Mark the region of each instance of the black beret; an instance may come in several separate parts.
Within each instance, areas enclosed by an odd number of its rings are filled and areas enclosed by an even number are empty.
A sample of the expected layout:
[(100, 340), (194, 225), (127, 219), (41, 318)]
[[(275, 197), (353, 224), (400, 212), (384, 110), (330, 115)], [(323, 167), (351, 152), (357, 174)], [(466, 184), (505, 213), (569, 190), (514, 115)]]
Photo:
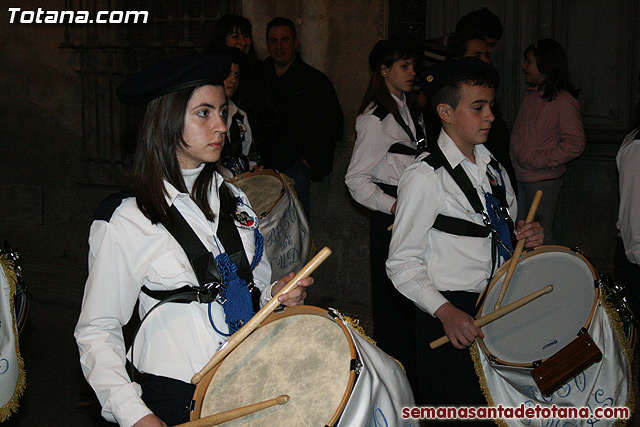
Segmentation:
[(454, 82), (465, 79), (474, 78), (482, 78), (497, 88), (499, 81), (499, 76), (497, 71), (492, 65), (474, 57), (467, 57), (460, 59), (448, 59), (430, 67), (426, 71), (425, 76), (421, 84), (421, 90), (426, 96), (431, 96), (444, 87)]
[(208, 53), (226, 55), (231, 58), (232, 63), (239, 65), (241, 71), (247, 71), (248, 64), (248, 60), (247, 56), (243, 51), (238, 48), (230, 47), (223, 45), (208, 50)]
[(392, 54), (398, 52), (405, 52), (412, 53), (417, 56), (422, 55), (420, 43), (412, 35), (405, 33), (399, 33), (390, 37), (390, 40), (381, 40), (376, 43), (369, 55), (369, 63), (372, 70), (375, 70), (378, 65), (387, 57)]
[(139, 106), (144, 106), (150, 101), (161, 96), (186, 88), (210, 84), (215, 85), (222, 85), (224, 80), (228, 77), (231, 67), (231, 58), (226, 55), (209, 54), (205, 55), (189, 55), (167, 58), (143, 69), (130, 77), (117, 87), (116, 93), (120, 101), (125, 104)]

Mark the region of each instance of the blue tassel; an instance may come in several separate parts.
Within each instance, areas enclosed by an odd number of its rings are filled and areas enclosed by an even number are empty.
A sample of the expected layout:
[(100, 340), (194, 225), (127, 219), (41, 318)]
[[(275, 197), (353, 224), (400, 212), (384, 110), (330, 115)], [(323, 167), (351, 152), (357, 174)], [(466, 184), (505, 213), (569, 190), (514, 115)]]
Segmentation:
[(231, 260), (227, 253), (221, 253), (216, 259), (216, 263), (220, 272), (223, 277), (226, 287), (221, 288), (221, 297), (227, 301), (223, 304), (225, 315), (225, 320), (229, 327), (231, 334), (241, 328), (244, 324), (250, 320), (254, 313), (250, 293), (246, 281), (242, 280), (237, 274), (238, 268)]

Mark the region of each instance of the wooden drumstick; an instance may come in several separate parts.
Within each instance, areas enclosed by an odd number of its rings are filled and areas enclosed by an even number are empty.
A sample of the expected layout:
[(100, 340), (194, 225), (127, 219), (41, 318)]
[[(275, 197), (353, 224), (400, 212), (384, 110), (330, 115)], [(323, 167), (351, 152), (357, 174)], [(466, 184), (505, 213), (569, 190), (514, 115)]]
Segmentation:
[(232, 335), (222, 346), (219, 351), (214, 354), (212, 358), (205, 366), (202, 370), (194, 375), (191, 380), (191, 384), (196, 384), (201, 380), (203, 376), (215, 366), (232, 350), (238, 345), (266, 319), (280, 304), (279, 297), (283, 294), (292, 291), (297, 288), (297, 282), (309, 276), (331, 253), (330, 248), (324, 247), (318, 254), (297, 273), (294, 278), (290, 281), (263, 307), (243, 326)]
[[(531, 302), (544, 294), (550, 293), (553, 289), (553, 285), (549, 284), (540, 290), (519, 299), (474, 321), (474, 326), (481, 327)], [(450, 341), (447, 335), (431, 342), (430, 347), (434, 349)]]
[(287, 395), (281, 395), (276, 398), (265, 401), (252, 404), (242, 407), (226, 411), (196, 420), (177, 425), (176, 427), (206, 427), (218, 425), (259, 411), (277, 405), (281, 405), (287, 403), (291, 398)]
[[(494, 308), (495, 310), (499, 309), (515, 270), (515, 268), (518, 262), (526, 240), (524, 239), (518, 241), (515, 249), (509, 261), (509, 264), (501, 290)], [(542, 191), (537, 189), (525, 222), (528, 223), (532, 222), (540, 202), (542, 195)]]

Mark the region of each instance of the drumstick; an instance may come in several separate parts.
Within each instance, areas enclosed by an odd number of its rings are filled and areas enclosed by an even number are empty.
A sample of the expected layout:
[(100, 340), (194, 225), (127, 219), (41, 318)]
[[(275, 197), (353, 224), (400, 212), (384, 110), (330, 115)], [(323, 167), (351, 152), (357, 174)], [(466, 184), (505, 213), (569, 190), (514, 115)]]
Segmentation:
[[(525, 305), (543, 295), (549, 293), (553, 290), (553, 285), (549, 284), (540, 290), (521, 298), (482, 317), (474, 321), (474, 326), (481, 327)], [(431, 342), (430, 347), (434, 349), (450, 341), (447, 335)]]
[(243, 407), (237, 408), (212, 415), (196, 420), (177, 425), (176, 427), (206, 427), (218, 425), (259, 411), (276, 405), (281, 405), (287, 403), (291, 398), (287, 395), (281, 395), (276, 398), (265, 401), (252, 404)]
[[(525, 243), (525, 239), (523, 239), (518, 241), (515, 249), (510, 259), (508, 268), (501, 290), (494, 308), (495, 310), (499, 309), (515, 270)], [(537, 189), (525, 222), (528, 223), (532, 222), (536, 212), (542, 196), (542, 191)]]
[(297, 273), (294, 278), (290, 281), (263, 307), (243, 326), (239, 330), (234, 333), (205, 366), (202, 370), (194, 375), (191, 380), (191, 384), (196, 384), (201, 380), (203, 376), (215, 366), (232, 350), (238, 345), (266, 319), (280, 304), (279, 297), (283, 294), (292, 291), (297, 288), (297, 282), (309, 276), (332, 252), (329, 248), (325, 247)]

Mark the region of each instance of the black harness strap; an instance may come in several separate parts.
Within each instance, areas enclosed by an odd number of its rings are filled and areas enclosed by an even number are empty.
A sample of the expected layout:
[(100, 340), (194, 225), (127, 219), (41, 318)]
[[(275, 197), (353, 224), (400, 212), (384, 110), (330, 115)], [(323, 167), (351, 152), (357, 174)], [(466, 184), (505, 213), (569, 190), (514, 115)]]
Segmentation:
[[(429, 144), (430, 155), (421, 160), (436, 169), (444, 166), (462, 191), (476, 213), (482, 214), (484, 226), (459, 218), (439, 214), (434, 221), (433, 228), (446, 233), (463, 236), (485, 238), (491, 235), (492, 246), (491, 250), (492, 262), (490, 277), (494, 274), (496, 263), (497, 236), (492, 227), (489, 217), (484, 208), (476, 190), (460, 164), (453, 169), (437, 143)], [(505, 189), (487, 172), (491, 186), (492, 194), (498, 199), (500, 206), (500, 214), (507, 220), (512, 236), (514, 227), (508, 212)], [(499, 171), (499, 163), (493, 158), (488, 165)]]
[(397, 142), (397, 143), (392, 144), (388, 151), (390, 153), (397, 154), (401, 154), (415, 156), (418, 154), (418, 150), (412, 148), (405, 145), (401, 143)]
[(482, 238), (487, 237), (491, 234), (490, 227), (479, 225), (463, 219), (442, 215), (438, 215), (435, 220), (433, 226), (437, 230), (457, 235)]
[[(421, 117), (417, 119), (412, 116), (412, 120), (416, 130), (416, 137), (413, 133), (410, 128), (401, 117), (394, 117), (394, 118), (398, 124), (405, 132), (409, 137), (410, 141), (416, 144), (416, 149), (411, 148), (399, 143), (394, 143), (388, 152), (399, 154), (406, 154), (415, 156), (423, 151), (426, 146), (426, 139), (422, 124), (423, 121)], [(382, 120), (388, 115), (392, 113), (382, 105), (378, 105), (375, 109), (372, 114)], [(407, 147), (405, 148), (395, 148), (399, 151), (392, 151), (394, 146)]]
[[(473, 225), (472, 230), (478, 227), (486, 229), (486, 233), (485, 237), (491, 233), (491, 228), (488, 222), (488, 218), (484, 210), (484, 208), (476, 190), (460, 164), (453, 169), (444, 155), (444, 154), (438, 145), (435, 143), (430, 145), (429, 149), (431, 154), (422, 160), (428, 164), (436, 170), (444, 166), (461, 190), (471, 205), (475, 212), (481, 214), (485, 223), (484, 227), (466, 220), (453, 218), (442, 215), (438, 215), (438, 217), (451, 218), (458, 221), (440, 220), (440, 224), (458, 224), (463, 221)], [(468, 234), (462, 234), (457, 230), (453, 229), (452, 230), (435, 228), (448, 233), (464, 236)]]
[[(178, 242), (187, 255), (197, 277), (200, 287), (185, 286), (174, 290), (152, 290), (143, 285), (140, 291), (153, 298), (159, 300), (146, 314), (137, 327), (132, 338), (131, 351), (131, 379), (134, 375), (134, 346), (136, 337), (142, 325), (152, 311), (167, 303), (188, 303), (196, 301), (207, 304), (215, 301), (218, 295), (220, 286), (224, 286), (224, 282), (219, 272), (213, 255), (204, 245), (174, 204), (171, 208), (177, 221), (173, 223), (166, 221), (161, 222)], [(252, 274), (239, 233), (232, 219), (218, 213), (218, 229), (217, 236), (232, 260), (238, 268), (238, 275), (249, 285), (254, 311), (259, 310), (260, 291), (253, 284)]]
[[(213, 254), (207, 249), (176, 207), (172, 205), (171, 209), (177, 219), (177, 223), (161, 222), (178, 242), (187, 255), (196, 275), (200, 286), (198, 288), (186, 286), (177, 290), (151, 290), (143, 285), (142, 292), (155, 299), (163, 301), (167, 298), (171, 298), (171, 302), (181, 302), (188, 303), (194, 301), (205, 303), (212, 302), (217, 297), (218, 287), (223, 285), (223, 279), (218, 270)], [(249, 263), (239, 234), (232, 219), (219, 214), (218, 219), (218, 231), (217, 236), (230, 256), (231, 260), (238, 266), (238, 276), (248, 283), (253, 282)]]

